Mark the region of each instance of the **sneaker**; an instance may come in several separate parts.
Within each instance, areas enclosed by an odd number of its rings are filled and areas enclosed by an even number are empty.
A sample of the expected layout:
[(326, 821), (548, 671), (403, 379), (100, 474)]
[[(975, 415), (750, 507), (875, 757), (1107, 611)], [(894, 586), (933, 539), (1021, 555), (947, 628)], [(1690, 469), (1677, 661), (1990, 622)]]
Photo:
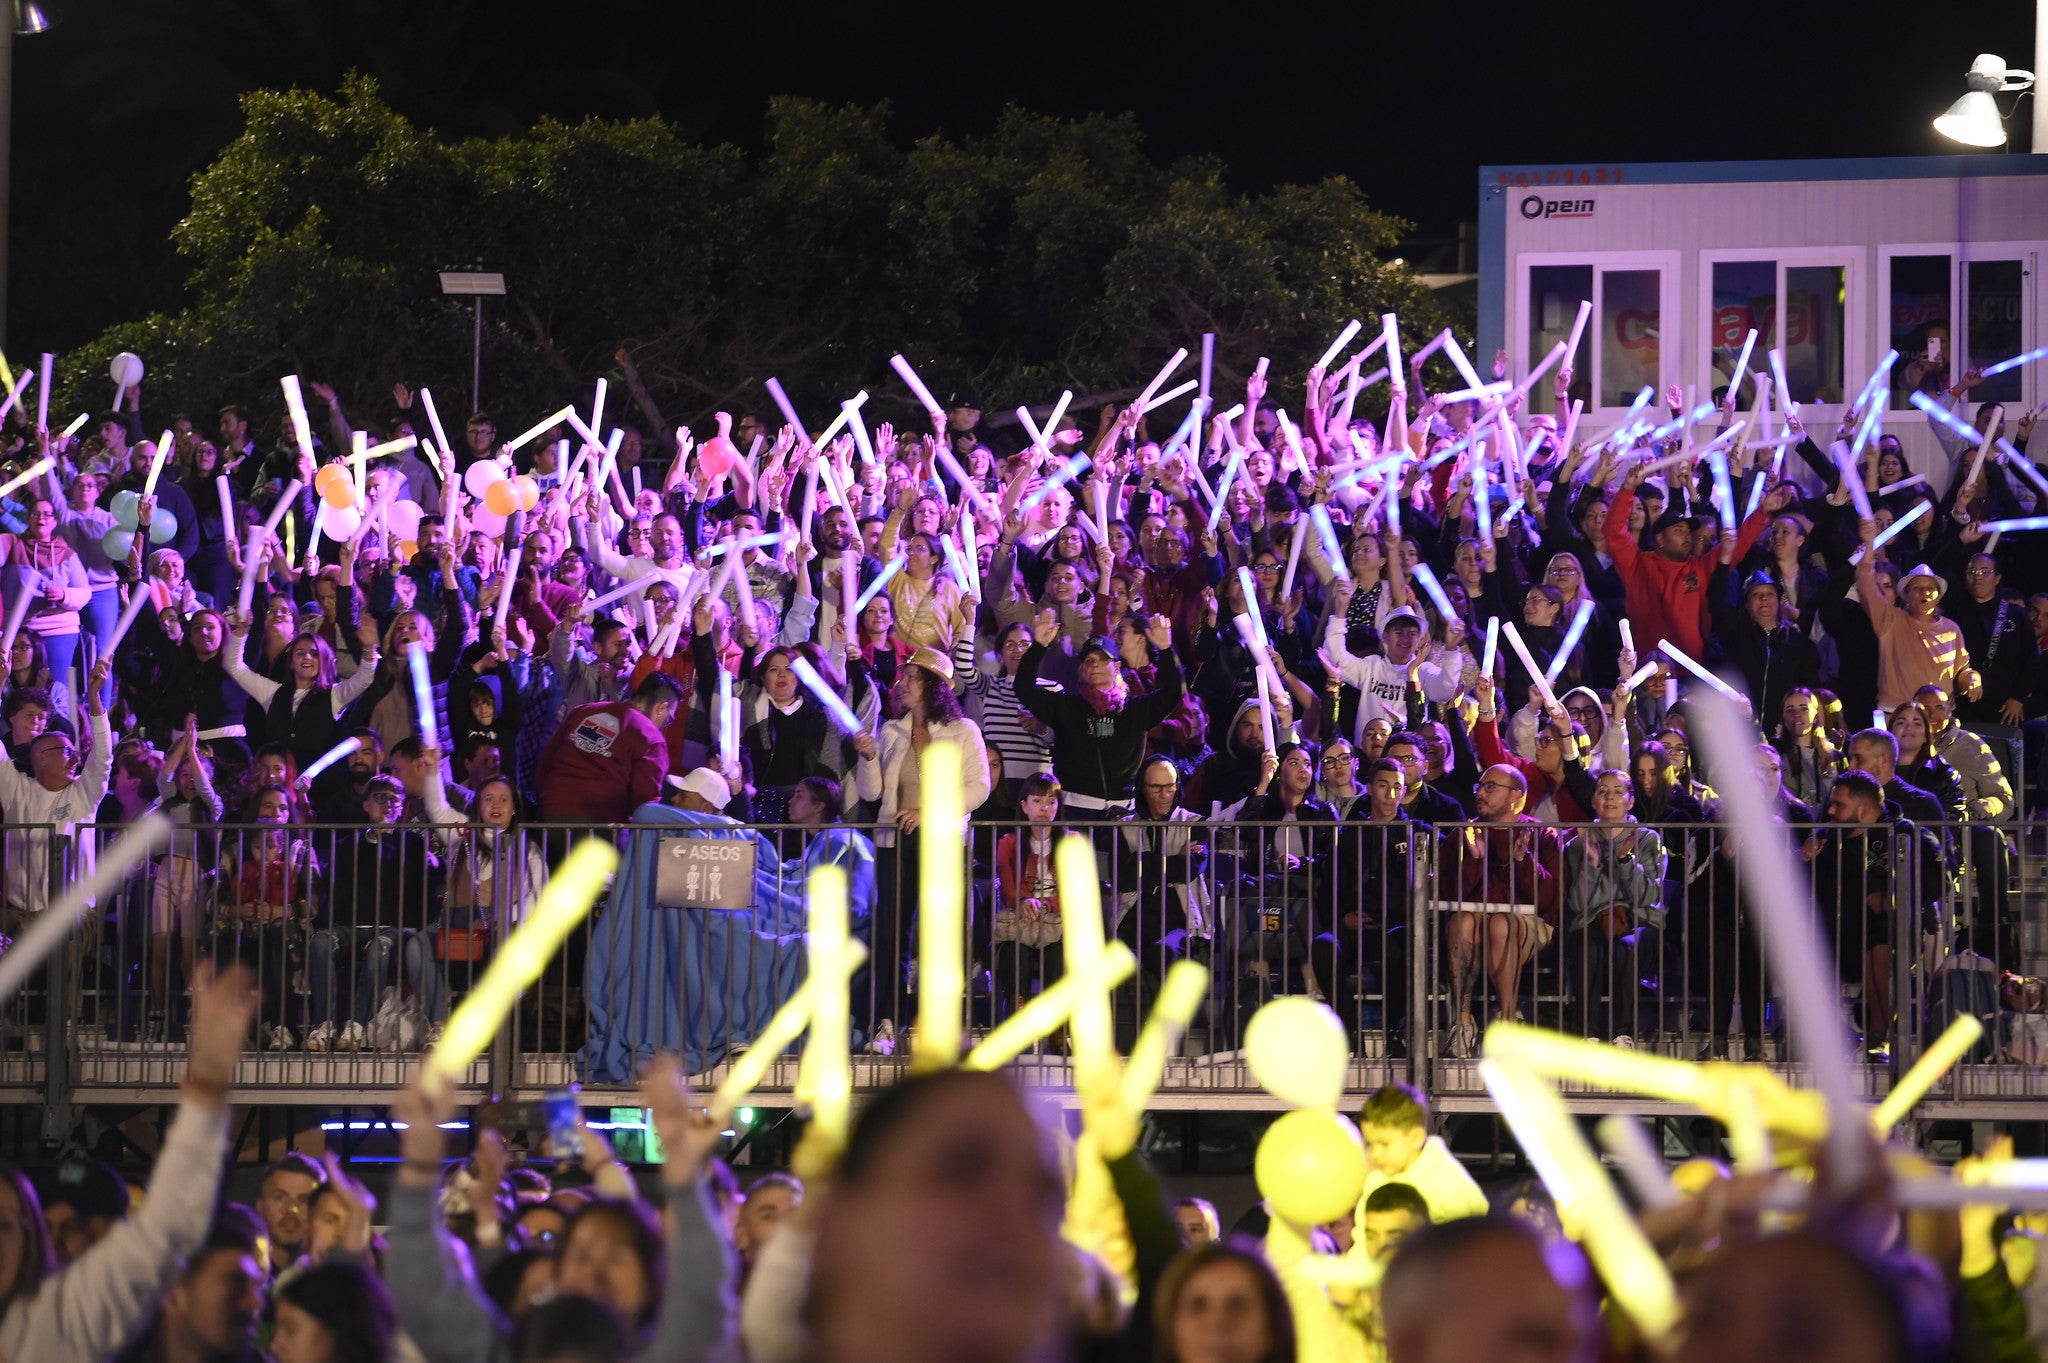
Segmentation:
[(147, 1015), (142, 1037), (143, 1042), (154, 1044), (162, 1044), (167, 1038), (166, 1015), (160, 1011), (153, 1011)]
[(341, 1052), (357, 1052), (366, 1051), (370, 1048), (364, 1028), (360, 1022), (350, 1021), (344, 1025), (334, 1046), (335, 1050)]
[(288, 1051), (294, 1048), (295, 1038), (288, 1027), (278, 1024), (266, 1028), (266, 1048), (272, 1051)]
[(430, 1050), (439, 1043), (445, 1031), (446, 1025), (445, 1021), (438, 1021), (431, 1024), (425, 1042), (425, 1047)]
[(304, 1048), (308, 1053), (324, 1053), (334, 1049), (335, 1027), (331, 1021), (323, 1021), (311, 1029), (306, 1036)]
[(882, 1019), (876, 1023), (873, 1034), (868, 1043), (867, 1049), (870, 1054), (892, 1056), (896, 1050), (896, 1030), (892, 1019)]
[(1632, 1035), (1623, 1034), (1613, 1038), (1611, 1044), (1618, 1049), (1632, 1050), (1636, 1049), (1636, 1042)]
[(1448, 1047), (1450, 1058), (1462, 1060), (1473, 1058), (1478, 1040), (1478, 1030), (1473, 1018), (1464, 1017), (1452, 1027), (1449, 1034)]

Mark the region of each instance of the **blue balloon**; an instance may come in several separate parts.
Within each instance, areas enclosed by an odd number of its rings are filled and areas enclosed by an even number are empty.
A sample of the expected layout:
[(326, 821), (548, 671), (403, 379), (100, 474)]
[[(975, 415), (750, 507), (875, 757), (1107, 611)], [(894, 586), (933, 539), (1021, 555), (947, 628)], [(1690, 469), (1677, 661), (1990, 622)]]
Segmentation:
[(109, 558), (116, 562), (125, 562), (131, 554), (135, 538), (135, 531), (117, 527), (108, 531), (102, 539), (102, 548)]
[(140, 494), (132, 489), (118, 492), (110, 504), (109, 508), (121, 529), (131, 531), (137, 528), (139, 517)]
[(160, 545), (168, 543), (178, 534), (179, 523), (174, 513), (163, 507), (159, 507), (154, 510), (149, 528), (151, 542)]

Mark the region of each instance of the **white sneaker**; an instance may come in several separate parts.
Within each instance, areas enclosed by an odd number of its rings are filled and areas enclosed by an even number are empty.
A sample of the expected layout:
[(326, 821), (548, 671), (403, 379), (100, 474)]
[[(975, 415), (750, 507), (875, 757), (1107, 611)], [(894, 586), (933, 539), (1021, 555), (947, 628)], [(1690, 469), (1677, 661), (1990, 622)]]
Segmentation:
[(893, 1056), (896, 1049), (896, 1029), (892, 1019), (882, 1019), (876, 1023), (875, 1028), (867, 1047), (869, 1054)]
[(1448, 1041), (1449, 1058), (1463, 1060), (1473, 1058), (1478, 1040), (1478, 1029), (1472, 1018), (1463, 1018), (1451, 1028)]
[(1632, 1050), (1636, 1049), (1636, 1041), (1632, 1036), (1624, 1034), (1614, 1037), (1611, 1044), (1619, 1049)]
[(364, 1028), (360, 1022), (350, 1021), (344, 1025), (334, 1046), (334, 1050), (342, 1052), (357, 1052), (366, 1051), (370, 1048)]
[(307, 1035), (304, 1045), (306, 1051), (316, 1053), (324, 1053), (334, 1049), (335, 1027), (331, 1021), (323, 1021), (312, 1028)]
[(281, 1024), (267, 1028), (267, 1049), (274, 1051), (288, 1051), (294, 1048), (295, 1039), (290, 1029)]

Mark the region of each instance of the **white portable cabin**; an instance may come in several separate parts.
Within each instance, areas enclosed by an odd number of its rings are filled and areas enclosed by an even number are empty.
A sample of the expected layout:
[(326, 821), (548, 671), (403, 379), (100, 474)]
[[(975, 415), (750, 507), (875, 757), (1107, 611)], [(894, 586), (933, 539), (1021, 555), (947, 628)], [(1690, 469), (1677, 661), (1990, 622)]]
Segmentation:
[[(1951, 471), (1923, 416), (1907, 395), (2047, 344), (2048, 316), (2037, 273), (2048, 244), (2048, 155), (1969, 155), (1883, 159), (1482, 167), (1479, 200), (1478, 368), (1504, 347), (1514, 374), (1525, 373), (1569, 334), (1582, 299), (1594, 306), (1577, 351), (1571, 396), (1586, 401), (1583, 428), (1597, 432), (1618, 422), (1642, 386), (1686, 388), (1702, 403), (1730, 380), (1747, 330), (1759, 332), (1749, 368), (1769, 373), (1768, 350), (1778, 347), (1804, 421), (1823, 448), (1886, 349), (1897, 349), (1884, 429), (1900, 437), (1912, 468), (1945, 490)], [(2009, 419), (2048, 402), (2048, 360), (1992, 377), (1964, 400), (1965, 420), (1986, 400), (2005, 403)], [(1557, 408), (1548, 378), (1530, 394), (1531, 412)], [(1755, 394), (1745, 382), (1737, 404), (1746, 414)]]

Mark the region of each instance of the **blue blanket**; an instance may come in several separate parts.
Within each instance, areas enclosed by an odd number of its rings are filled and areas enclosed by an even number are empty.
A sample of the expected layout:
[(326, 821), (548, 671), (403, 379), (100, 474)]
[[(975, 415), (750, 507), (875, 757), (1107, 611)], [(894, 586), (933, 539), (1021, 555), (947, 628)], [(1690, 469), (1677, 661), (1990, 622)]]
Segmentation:
[[(593, 924), (586, 966), (586, 991), (592, 1032), (580, 1056), (580, 1073), (589, 1083), (630, 1084), (657, 1053), (679, 1053), (688, 1074), (701, 1073), (746, 1046), (803, 981), (808, 963), (804, 942), (804, 886), (811, 866), (829, 861), (847, 866), (856, 934), (863, 936), (874, 898), (874, 852), (866, 837), (848, 829), (831, 829), (811, 839), (802, 857), (781, 863), (770, 840), (728, 819), (649, 802), (635, 811), (632, 822), (647, 829), (629, 833), (607, 911)], [(662, 840), (673, 836), (748, 839), (757, 845), (753, 906), (744, 912), (667, 908), (655, 904), (656, 866)]]

